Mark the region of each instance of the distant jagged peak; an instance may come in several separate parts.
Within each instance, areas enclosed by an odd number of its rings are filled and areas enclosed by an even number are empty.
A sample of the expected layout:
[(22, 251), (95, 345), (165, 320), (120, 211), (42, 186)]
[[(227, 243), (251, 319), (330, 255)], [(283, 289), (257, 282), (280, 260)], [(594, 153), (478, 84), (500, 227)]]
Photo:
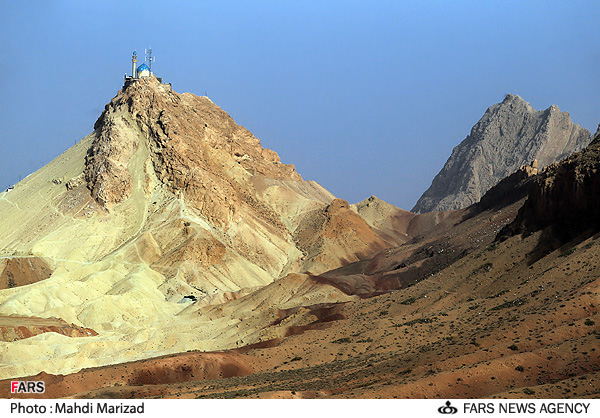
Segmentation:
[(461, 209), (479, 201), (486, 191), (524, 165), (536, 159), (540, 169), (561, 160), (582, 149), (590, 142), (590, 132), (572, 122), (568, 112), (561, 112), (558, 106), (554, 105), (543, 111), (537, 111), (517, 94), (507, 94), (502, 102), (489, 107), (483, 116), (472, 128), (469, 135), (456, 147), (442, 169), (435, 177), (430, 187), (419, 199), (412, 211), (418, 213)]
[(522, 107), (520, 106), (525, 107), (529, 110), (533, 112), (537, 111), (526, 101), (520, 96), (517, 94), (508, 93), (507, 95), (506, 93), (504, 100), (499, 104), (502, 105), (508, 105)]

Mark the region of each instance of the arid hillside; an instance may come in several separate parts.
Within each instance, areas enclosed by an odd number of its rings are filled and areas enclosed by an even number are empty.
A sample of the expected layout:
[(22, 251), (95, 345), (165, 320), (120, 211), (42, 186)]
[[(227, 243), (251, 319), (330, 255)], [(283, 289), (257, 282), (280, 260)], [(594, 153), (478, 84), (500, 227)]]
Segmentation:
[[(88, 330), (84, 338), (66, 338), (51, 327), (39, 326), (25, 337), (0, 342), (0, 378), (16, 377), (40, 372), (67, 373), (86, 368), (193, 350), (204, 351), (230, 349), (285, 335), (285, 326), (276, 332), (265, 326), (278, 318), (278, 309), (293, 309), (307, 305), (345, 301), (354, 298), (328, 284), (310, 277), (358, 261), (399, 242), (395, 234), (375, 226), (315, 182), (303, 180), (292, 165), (282, 163), (275, 152), (262, 147), (259, 140), (208, 98), (175, 92), (152, 76), (130, 82), (109, 102), (95, 124), (93, 132), (55, 160), (0, 195), (0, 315), (7, 317), (50, 318)], [(231, 312), (216, 306), (230, 300)], [(404, 231), (400, 242), (410, 238), (410, 231)], [(247, 305), (237, 300), (253, 300)]]
[[(44, 379), (49, 397), (168, 397), (179, 398), (226, 397), (307, 398), (597, 397), (600, 392), (600, 240), (600, 226), (597, 222), (598, 141), (560, 163), (539, 171), (524, 165), (487, 192), (479, 203), (460, 210), (414, 214), (372, 197), (351, 206), (313, 182), (305, 180), (207, 98), (176, 92), (154, 78), (138, 80), (119, 92), (96, 122), (95, 131), (74, 147), (0, 196), (0, 331), (0, 379)], [(10, 397), (8, 384), (0, 384), (0, 397)]]
[[(289, 278), (248, 294), (230, 295), (211, 307), (196, 301), (187, 311), (234, 318), (268, 304), (279, 307), (272, 322), (260, 321), (265, 338), (259, 343), (210, 354), (196, 352), (88, 370), (67, 376), (45, 376), (53, 396), (98, 397), (158, 397), (191, 398), (213, 397), (306, 398), (336, 397), (349, 398), (468, 398), (487, 397), (546, 398), (597, 397), (600, 392), (600, 263), (600, 231), (593, 227), (564, 242), (548, 226), (522, 233), (507, 234), (535, 197), (507, 196), (505, 190), (535, 189), (543, 177), (524, 170), (522, 175), (513, 176), (486, 194), (485, 204), (445, 214), (443, 222), (399, 246), (382, 250), (363, 260), (317, 276)], [(305, 292), (327, 284), (341, 292), (324, 303), (286, 309), (285, 295), (300, 288)], [(213, 365), (216, 358), (223, 364), (235, 364), (226, 375)], [(254, 313), (243, 321), (257, 321)], [(335, 301), (343, 293), (347, 299)], [(154, 376), (143, 381), (140, 376)], [(213, 369), (218, 376), (206, 372)]]

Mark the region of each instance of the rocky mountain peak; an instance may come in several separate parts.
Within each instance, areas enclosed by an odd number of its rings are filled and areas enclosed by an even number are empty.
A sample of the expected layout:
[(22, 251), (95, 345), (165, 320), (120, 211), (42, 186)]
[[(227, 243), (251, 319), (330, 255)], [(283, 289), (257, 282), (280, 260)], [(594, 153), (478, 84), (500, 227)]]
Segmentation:
[(128, 198), (132, 189), (132, 167), (134, 153), (149, 154), (150, 162), (134, 169), (144, 170), (147, 192), (158, 183), (165, 186), (174, 193), (184, 196), (186, 200), (218, 224), (227, 224), (232, 218), (237, 204), (252, 195), (248, 179), (254, 176), (262, 176), (278, 180), (303, 180), (292, 165), (282, 164), (274, 151), (262, 147), (259, 139), (246, 129), (236, 123), (228, 114), (206, 97), (201, 97), (188, 93), (179, 94), (173, 91), (170, 85), (160, 83), (155, 77), (136, 80), (125, 87), (108, 103), (95, 125), (95, 138), (87, 156), (84, 174), (86, 184), (96, 202), (107, 208)]
[(517, 94), (507, 94), (503, 101), (488, 108), (483, 116), (473, 127), (470, 133), (454, 150), (442, 169), (435, 177), (430, 187), (420, 198), (412, 211), (420, 213), (461, 209), (479, 201), (483, 194), (501, 180), (532, 161), (537, 159), (540, 169), (563, 159), (586, 146), (590, 141), (590, 132), (572, 122), (567, 112), (561, 112), (556, 104), (543, 111), (537, 111)]

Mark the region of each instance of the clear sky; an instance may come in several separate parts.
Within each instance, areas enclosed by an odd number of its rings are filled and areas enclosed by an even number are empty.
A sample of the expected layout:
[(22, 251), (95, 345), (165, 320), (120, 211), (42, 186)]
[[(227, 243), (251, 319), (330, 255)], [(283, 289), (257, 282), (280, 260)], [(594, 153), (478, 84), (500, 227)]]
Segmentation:
[(284, 163), (293, 163), (304, 178), (317, 181), (336, 195), (353, 203), (373, 195), (410, 210), (456, 146), (491, 105), (501, 101), (506, 93), (517, 93), (539, 110), (556, 104), (586, 129), (594, 132), (600, 119), (600, 29), (600, 1), (551, 1), (287, 1), (24, 1), (12, 2), (0, 1), (0, 84), (0, 188), (4, 188), (43, 165), (92, 131), (93, 125), (104, 106), (121, 88), (125, 71), (129, 74), (131, 53), (151, 46), (157, 59), (153, 71), (172, 84), (175, 91), (207, 95), (278, 154)]

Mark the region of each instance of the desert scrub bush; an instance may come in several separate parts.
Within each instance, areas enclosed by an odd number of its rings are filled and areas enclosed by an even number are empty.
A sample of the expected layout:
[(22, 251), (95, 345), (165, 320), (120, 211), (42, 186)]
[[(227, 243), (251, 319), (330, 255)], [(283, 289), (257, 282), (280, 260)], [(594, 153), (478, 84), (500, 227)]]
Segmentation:
[(333, 341), (331, 342), (338, 344), (346, 343), (350, 343), (351, 341), (352, 340), (348, 337), (344, 337)]
[(566, 257), (572, 254), (576, 251), (576, 248), (572, 248), (557, 256), (560, 257)]
[(535, 394), (535, 390), (534, 392), (533, 390), (529, 388), (525, 388), (524, 390), (523, 388), (523, 392), (527, 395), (531, 395)]
[(487, 262), (473, 270), (469, 275), (469, 277), (473, 277), (479, 274), (489, 272), (493, 268), (493, 264), (491, 262)]
[(8, 284), (8, 288), (12, 288), (16, 287), (16, 283), (15, 283), (13, 274), (11, 272), (7, 272)]
[(513, 300), (509, 301), (508, 301), (500, 305), (494, 307), (489, 310), (493, 311), (508, 308), (520, 306), (525, 304), (528, 301), (524, 298), (520, 298), (520, 297)]
[(587, 318), (584, 323), (584, 325), (588, 326), (592, 326), (595, 325), (595, 322), (592, 320), (588, 318)]
[(499, 292), (493, 295), (488, 297), (488, 299), (491, 299), (499, 297), (509, 292), (509, 290), (507, 289), (504, 290)]
[(524, 367), (521, 365), (518, 366), (514, 369), (518, 371), (520, 372), (523, 372), (524, 371)]
[(596, 244), (593, 242), (591, 242), (587, 244), (582, 247), (583, 250), (587, 250), (594, 246)]
[(518, 351), (518, 347), (514, 344), (513, 344), (508, 347), (509, 349), (514, 351)]
[(405, 305), (409, 305), (414, 303), (417, 299), (414, 297), (410, 297), (400, 302), (400, 304)]
[(420, 324), (431, 323), (438, 320), (438, 318), (437, 317), (433, 317), (431, 318), (419, 318), (408, 321), (401, 325), (412, 326), (416, 324)]

